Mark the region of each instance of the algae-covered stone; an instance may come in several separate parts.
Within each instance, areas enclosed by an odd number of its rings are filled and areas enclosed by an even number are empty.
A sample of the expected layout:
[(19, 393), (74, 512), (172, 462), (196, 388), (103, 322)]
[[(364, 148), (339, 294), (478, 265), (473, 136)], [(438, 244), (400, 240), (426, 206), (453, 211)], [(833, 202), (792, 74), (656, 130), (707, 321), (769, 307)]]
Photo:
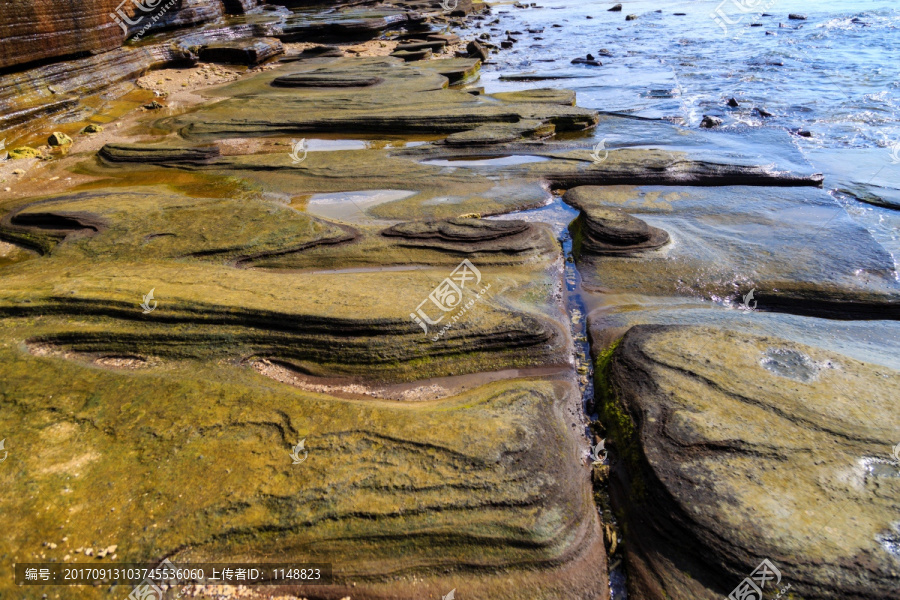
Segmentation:
[(94, 134), (103, 132), (103, 127), (99, 125), (95, 124), (88, 124), (82, 131), (82, 133), (87, 134)]
[(10, 159), (42, 158), (43, 154), (40, 150), (29, 147), (19, 147), (8, 150), (8, 155)]
[(69, 145), (73, 143), (73, 140), (67, 135), (63, 133), (59, 132), (54, 132), (48, 139), (48, 144), (55, 147)]
[(611, 480), (628, 522), (627, 550), (629, 595), (646, 599), (711, 600), (727, 596), (767, 558), (781, 572), (781, 584), (764, 590), (775, 594), (789, 582), (791, 595), (805, 599), (894, 598), (898, 584), (897, 517), (900, 506), (900, 470), (890, 452), (900, 435), (895, 399), (900, 395), (900, 372), (831, 352), (775, 338), (697, 327), (637, 326), (626, 333), (604, 375), (613, 390), (604, 409), (622, 460)]

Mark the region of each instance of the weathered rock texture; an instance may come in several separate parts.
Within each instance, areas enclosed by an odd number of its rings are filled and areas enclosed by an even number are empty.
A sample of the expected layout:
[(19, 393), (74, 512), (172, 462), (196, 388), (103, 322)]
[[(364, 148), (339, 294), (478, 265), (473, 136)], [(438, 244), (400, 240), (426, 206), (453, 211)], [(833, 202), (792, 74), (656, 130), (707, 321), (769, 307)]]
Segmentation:
[[(900, 433), (895, 401), (900, 393), (900, 372), (776, 338), (697, 327), (637, 326), (628, 331), (606, 366), (601, 365), (601, 390), (608, 390), (603, 412), (612, 432), (620, 462), (613, 475), (614, 501), (627, 514), (629, 595), (648, 600), (711, 600), (725, 597), (766, 558), (773, 562), (783, 575), (779, 589), (789, 584), (792, 596), (811, 600), (885, 600), (895, 597), (900, 582), (898, 545), (900, 504), (900, 465), (890, 455)], [(780, 591), (768, 584), (766, 598)]]
[(596, 255), (611, 254), (627, 254), (643, 250), (655, 249), (669, 242), (669, 235), (663, 230), (650, 226), (645, 222), (630, 215), (620, 208), (602, 205), (602, 194), (591, 194), (600, 188), (578, 187), (567, 191), (564, 198), (566, 202), (583, 213), (571, 226), (576, 246), (576, 256), (583, 252)]
[[(727, 299), (739, 302), (750, 292), (755, 291), (753, 306), (765, 310), (847, 319), (900, 319), (900, 286), (895, 279), (893, 259), (865, 228), (852, 221), (828, 194), (812, 188), (720, 187), (649, 187), (599, 186), (578, 189), (570, 195), (583, 207), (618, 209), (669, 235), (676, 242), (641, 257), (640, 276), (635, 276), (636, 264), (629, 256), (583, 252), (579, 263), (588, 289), (608, 289), (659, 297), (673, 296)], [(628, 219), (626, 229), (639, 236), (644, 227)], [(597, 232), (586, 228), (588, 242), (592, 244)]]
[(108, 14), (115, 12), (119, 0), (75, 0), (64, 6), (50, 0), (14, 1), (4, 2), (0, 15), (0, 70), (19, 65), (82, 54), (103, 52), (117, 48), (124, 42), (124, 33)]

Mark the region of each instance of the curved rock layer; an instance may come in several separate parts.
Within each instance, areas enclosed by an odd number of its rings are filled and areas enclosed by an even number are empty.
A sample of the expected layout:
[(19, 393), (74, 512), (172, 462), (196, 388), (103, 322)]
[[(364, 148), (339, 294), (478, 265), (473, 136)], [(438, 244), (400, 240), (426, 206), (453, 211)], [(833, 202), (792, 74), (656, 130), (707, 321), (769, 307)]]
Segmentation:
[[(510, 103), (482, 98), (457, 90), (447, 90), (447, 76), (476, 70), (481, 62), (471, 59), (453, 59), (408, 63), (396, 58), (338, 59), (316, 69), (290, 62), (280, 69), (280, 74), (265, 73), (240, 84), (241, 95), (201, 109), (195, 113), (165, 120), (161, 123), (190, 138), (218, 138), (237, 135), (258, 136), (279, 133), (329, 132), (390, 133), (451, 133), (471, 130), (484, 125), (525, 121), (551, 124), (559, 131), (581, 130), (595, 125), (599, 117), (595, 111), (553, 103), (528, 102)], [(347, 98), (346, 86), (353, 86), (353, 100)], [(303, 85), (298, 88), (284, 90), (283, 85)]]
[(712, 599), (726, 597), (766, 559), (780, 571), (780, 584), (767, 581), (766, 598), (788, 586), (792, 596), (813, 600), (884, 600), (895, 597), (900, 582), (898, 545), (900, 504), (900, 464), (890, 454), (900, 434), (895, 402), (900, 392), (900, 372), (776, 338), (699, 327), (637, 326), (630, 329), (602, 371), (600, 389), (608, 391), (602, 411), (611, 429), (620, 461), (613, 474), (613, 500), (627, 513), (629, 594), (643, 599)]
[(571, 225), (577, 255), (583, 252), (588, 254), (603, 255), (627, 254), (661, 247), (670, 241), (669, 235), (663, 230), (656, 228), (616, 207), (603, 206), (602, 201), (602, 194), (591, 194), (599, 188), (577, 187), (567, 191), (564, 197), (566, 203), (582, 211), (582, 215)]
[(381, 235), (397, 240), (399, 244), (405, 247), (429, 248), (467, 254), (486, 252), (509, 254), (540, 251), (546, 251), (546, 239), (535, 225), (522, 221), (497, 221), (467, 218), (468, 219), (450, 219), (442, 221), (421, 221), (398, 224), (383, 231)]
[[(513, 600), (525, 592), (531, 597), (588, 600), (608, 598), (602, 545), (586, 479), (560, 413), (567, 397), (577, 392), (566, 384), (524, 380), (491, 384), (444, 400), (425, 403), (360, 402), (303, 392), (268, 380), (252, 371), (209, 362), (124, 373), (21, 352), (4, 341), (0, 348), (0, 378), (4, 407), (0, 419), (10, 453), (0, 477), (6, 489), (22, 491), (0, 496), (0, 513), (19, 516), (6, 524), (0, 552), (43, 552), (47, 560), (59, 560), (79, 548), (117, 547), (118, 562), (212, 562), (322, 562), (333, 563), (334, 586), (298, 592), (300, 597), (403, 598), (440, 597), (456, 587), (460, 596)], [(78, 598), (108, 598), (109, 590), (85, 586)], [(301, 439), (306, 443), (298, 464), (290, 454)], [(13, 587), (4, 576), (3, 593)]]

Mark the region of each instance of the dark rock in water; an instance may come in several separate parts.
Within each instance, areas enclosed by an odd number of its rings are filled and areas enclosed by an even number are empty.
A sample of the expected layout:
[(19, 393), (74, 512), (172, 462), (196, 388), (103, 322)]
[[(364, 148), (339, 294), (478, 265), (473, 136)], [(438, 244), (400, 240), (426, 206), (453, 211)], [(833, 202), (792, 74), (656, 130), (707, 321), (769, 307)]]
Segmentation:
[(635, 14), (630, 14), (626, 16), (626, 21), (632, 21), (637, 19), (639, 17)]
[(765, 35), (770, 36), (777, 36), (777, 33), (772, 31), (767, 31), (766, 30)]
[(479, 59), (486, 62), (489, 58), (489, 52), (483, 45), (478, 42), (473, 40), (468, 43), (466, 47), (466, 51), (469, 57)]
[(699, 127), (706, 128), (712, 128), (720, 126), (723, 122), (721, 118), (709, 115), (704, 115)]
[(802, 14), (793, 13), (789, 15), (788, 19), (793, 20), (807, 20), (807, 16)]
[(581, 215), (572, 225), (573, 235), (578, 241), (577, 254), (600, 255), (613, 255), (626, 254), (658, 248), (670, 242), (666, 231), (650, 226), (642, 220), (632, 216), (618, 207), (603, 205), (598, 193), (602, 188), (587, 186), (573, 188), (567, 191), (564, 197), (565, 202), (581, 211)]
[(751, 22), (750, 27), (763, 27), (764, 25), (760, 23), (752, 23)]
[(809, 138), (813, 137), (813, 135), (811, 131), (800, 129), (791, 129), (790, 132), (798, 136)]
[(498, 92), (490, 95), (493, 97), (500, 99), (505, 102), (516, 103), (526, 102), (527, 103), (542, 103), (557, 104), (565, 106), (576, 106), (576, 93), (571, 90), (551, 88), (536, 88), (522, 90), (511, 92)]
[(852, 182), (847, 182), (845, 187), (838, 188), (839, 192), (849, 195), (861, 202), (896, 210), (900, 210), (900, 190), (881, 186), (870, 183)]
[(557, 28), (562, 28), (562, 25), (558, 24), (554, 24), (550, 27)]
[(102, 160), (113, 163), (172, 164), (176, 165), (193, 164), (205, 164), (219, 157), (220, 153), (219, 148), (215, 146), (198, 147), (127, 144), (105, 144), (97, 154)]
[(223, 42), (216, 42), (203, 47), (199, 53), (200, 60), (206, 62), (212, 62), (230, 64), (255, 65), (284, 52), (283, 44), (277, 39), (273, 38), (249, 38), (245, 39)]
[(768, 13), (763, 13), (762, 12), (761, 17), (769, 17), (773, 16), (772, 14)]
[(727, 106), (734, 108), (736, 108), (740, 106), (738, 102), (735, 98), (732, 98), (727, 101)]
[(164, 105), (155, 100), (150, 103), (143, 106), (144, 109), (149, 110), (159, 110), (165, 107), (164, 106)]
[(760, 116), (766, 118), (776, 116), (772, 113), (771, 113), (763, 108), (757, 107), (755, 109), (754, 107), (754, 112)]
[(469, 218), (457, 218), (437, 221), (418, 221), (398, 224), (382, 231), (382, 235), (391, 238), (396, 238), (401, 246), (435, 249), (470, 254), (481, 252), (500, 252), (512, 254), (547, 250), (548, 240), (539, 227), (523, 221), (510, 221)]
[[(614, 507), (623, 511), (629, 536), (626, 550), (629, 596), (650, 600), (712, 600), (725, 597), (760, 569), (764, 556), (770, 566), (763, 586), (769, 599), (789, 588), (791, 597), (823, 600), (851, 598), (882, 600), (897, 598), (897, 516), (900, 512), (900, 488), (891, 451), (900, 435), (895, 400), (900, 394), (900, 373), (890, 368), (857, 360), (836, 352), (783, 339), (709, 327), (640, 325), (628, 329), (597, 378), (608, 385), (599, 411), (620, 458), (610, 477)], [(865, 555), (866, 569), (856, 564)]]
[(608, 9), (609, 12), (617, 12), (622, 11), (623, 8), (622, 4), (617, 4), (612, 7), (613, 8)]
[(95, 124), (88, 124), (82, 131), (82, 133), (87, 134), (94, 134), (103, 132), (103, 127), (99, 125)]
[(507, 49), (512, 48), (514, 44), (514, 40), (505, 40), (501, 41), (501, 47), (505, 49)]
[(614, 55), (613, 54), (610, 50), (606, 49), (600, 49), (598, 52), (599, 55), (607, 57), (611, 57)]
[(678, 12), (672, 14), (675, 16), (686, 16), (686, 13)]
[(602, 63), (593, 59), (589, 54), (589, 58), (576, 58), (571, 61), (571, 64), (582, 64), (590, 66), (602, 66)]
[(407, 51), (408, 50), (398, 50), (390, 54), (390, 56), (401, 58), (405, 61), (409, 62), (430, 59), (433, 53), (430, 48), (423, 48), (423, 49)]

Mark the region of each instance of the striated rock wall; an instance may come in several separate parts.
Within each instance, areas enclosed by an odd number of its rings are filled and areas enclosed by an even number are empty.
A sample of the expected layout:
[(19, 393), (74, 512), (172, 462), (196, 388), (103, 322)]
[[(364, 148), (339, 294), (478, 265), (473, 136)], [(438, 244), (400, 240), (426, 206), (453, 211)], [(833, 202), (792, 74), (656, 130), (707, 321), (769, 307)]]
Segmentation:
[(6, 69), (18, 65), (64, 57), (82, 53), (95, 53), (111, 50), (120, 46), (124, 40), (123, 31), (108, 15), (116, 9), (117, 0), (73, 0), (63, 3), (46, 0), (5, 0), (0, 8), (0, 69)]
[(97, 54), (119, 48), (125, 40), (142, 32), (147, 33), (162, 29), (188, 26), (215, 20), (227, 13), (243, 13), (259, 5), (259, 0), (71, 0), (64, 2), (48, 0), (4, 0), (0, 6), (0, 71), (14, 69), (19, 66), (61, 59), (84, 54)]

